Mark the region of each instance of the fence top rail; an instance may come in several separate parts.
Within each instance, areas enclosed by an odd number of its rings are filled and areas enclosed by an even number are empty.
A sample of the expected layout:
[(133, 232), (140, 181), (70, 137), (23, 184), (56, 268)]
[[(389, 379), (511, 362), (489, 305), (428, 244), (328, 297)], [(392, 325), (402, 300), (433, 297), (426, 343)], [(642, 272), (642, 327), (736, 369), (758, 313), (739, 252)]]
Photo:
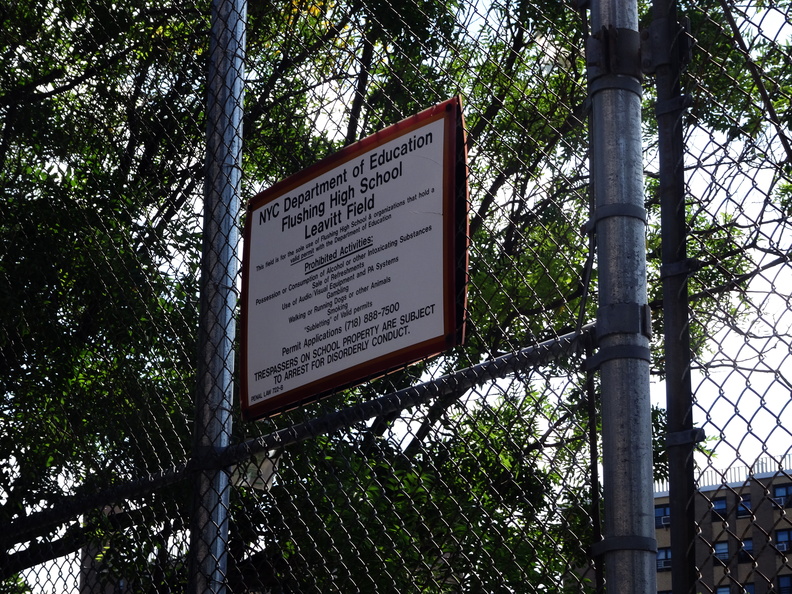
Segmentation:
[(114, 502), (136, 498), (155, 489), (174, 484), (191, 476), (193, 472), (210, 468), (225, 468), (241, 462), (259, 453), (289, 446), (369, 419), (424, 403), (434, 398), (470, 389), (487, 381), (504, 377), (509, 374), (548, 362), (562, 353), (581, 352), (589, 340), (593, 339), (595, 324), (591, 323), (580, 329), (429, 381), (382, 396), (373, 400), (352, 405), (332, 413), (237, 444), (213, 450), (170, 469), (136, 478), (90, 496), (76, 496), (59, 504), (57, 508), (44, 510), (14, 521), (5, 527), (1, 538), (4, 548), (9, 549), (15, 545), (28, 541), (75, 517)]
[(548, 362), (563, 352), (580, 351), (593, 336), (595, 323), (584, 326), (579, 330), (522, 349), (420, 384), (394, 392), (372, 400), (352, 405), (320, 418), (313, 419), (227, 448), (222, 452), (215, 454), (213, 463), (225, 467), (240, 462), (256, 454), (291, 445), (363, 421), (421, 404), (433, 398), (464, 391), (490, 380), (502, 378), (511, 373)]

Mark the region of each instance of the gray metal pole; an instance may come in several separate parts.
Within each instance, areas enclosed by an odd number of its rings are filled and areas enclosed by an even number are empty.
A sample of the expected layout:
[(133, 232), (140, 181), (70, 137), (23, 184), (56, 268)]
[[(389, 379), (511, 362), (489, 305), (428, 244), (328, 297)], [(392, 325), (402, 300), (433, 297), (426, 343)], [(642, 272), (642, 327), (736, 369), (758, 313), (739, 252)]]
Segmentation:
[(591, 106), (591, 170), (595, 204), (592, 222), (596, 225), (599, 278), (599, 304), (597, 323), (599, 351), (591, 363), (600, 369), (602, 397), (603, 472), (605, 514), (603, 539), (593, 547), (594, 554), (604, 558), (608, 590), (633, 594), (654, 594), (656, 590), (656, 545), (654, 529), (651, 418), (649, 387), (649, 342), (650, 326), (647, 303), (645, 222), (641, 136), (640, 36), (638, 32), (637, 2), (633, 0), (592, 0), (591, 5), (592, 36), (586, 48)]
[[(199, 339), (199, 360), (194, 441), (194, 456), (204, 460), (224, 450), (230, 443), (234, 353), (236, 292), (239, 201), (241, 166), (246, 0), (213, 0), (209, 63), (207, 109), (207, 162), (206, 169)], [(189, 592), (224, 592), (227, 563), (229, 480), (226, 470), (205, 470), (196, 477), (191, 534)]]

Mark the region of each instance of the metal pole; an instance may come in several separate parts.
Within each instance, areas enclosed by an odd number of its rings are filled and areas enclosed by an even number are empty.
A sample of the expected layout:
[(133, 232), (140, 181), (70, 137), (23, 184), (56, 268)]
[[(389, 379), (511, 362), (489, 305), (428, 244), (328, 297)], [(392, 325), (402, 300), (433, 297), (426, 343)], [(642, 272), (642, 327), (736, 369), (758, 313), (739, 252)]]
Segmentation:
[(683, 160), (684, 151), (682, 117), (686, 102), (681, 93), (680, 78), (687, 46), (684, 30), (678, 23), (675, 0), (653, 0), (653, 21), (645, 42), (651, 43), (655, 63), (648, 65), (654, 70), (657, 93), (656, 112), (658, 128), (659, 162), (659, 192), (661, 205), (663, 308), (666, 383), (667, 435), (666, 443), (669, 461), (669, 497), (671, 522), (672, 584), (674, 594), (688, 594), (693, 592), (697, 577), (694, 543), (696, 532), (693, 509), (695, 489), (693, 453), (698, 436), (694, 432), (692, 414), (692, 393), (690, 373), (691, 353), (689, 329), (687, 277), (690, 271), (686, 254), (685, 186)]
[[(235, 319), (239, 204), (241, 164), (246, 1), (242, 0), (213, 0), (212, 5), (207, 107), (207, 146), (199, 339), (199, 359), (194, 442), (194, 456), (203, 459), (219, 453), (229, 445), (232, 422), (231, 415), (234, 359)], [(191, 534), (189, 593), (224, 592), (227, 563), (229, 483), (228, 473), (224, 469), (202, 471), (196, 476)]]
[(656, 594), (656, 543), (654, 529), (651, 418), (649, 390), (649, 323), (646, 285), (645, 222), (641, 136), (641, 105), (640, 36), (638, 32), (637, 2), (633, 0), (592, 0), (591, 5), (592, 36), (587, 45), (587, 60), (591, 109), (591, 170), (595, 205), (592, 221), (596, 228), (599, 280), (599, 307), (597, 317), (597, 333), (599, 350), (589, 364), (600, 369), (602, 397), (604, 514), (603, 540), (593, 546), (593, 553), (604, 558), (608, 590), (638, 594)]

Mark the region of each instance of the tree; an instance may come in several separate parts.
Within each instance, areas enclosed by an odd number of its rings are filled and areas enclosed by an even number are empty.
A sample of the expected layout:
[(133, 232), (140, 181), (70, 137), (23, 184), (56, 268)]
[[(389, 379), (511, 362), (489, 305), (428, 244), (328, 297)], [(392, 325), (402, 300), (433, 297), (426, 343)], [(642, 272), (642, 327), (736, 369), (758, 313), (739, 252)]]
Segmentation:
[[(2, 308), (0, 315), (0, 415), (2, 419), (0, 525), (19, 522), (36, 509), (58, 506), (66, 496), (90, 493), (185, 459), (194, 379), (195, 275), (200, 238), (195, 203), (200, 194), (202, 162), (201, 95), (203, 36), (197, 35), (204, 18), (197, 9), (166, 4), (81, 2), (62, 3), (12, 3), (1, 10), (4, 67), (0, 81), (0, 213)], [(166, 516), (172, 502), (159, 511)]]
[[(0, 75), (0, 242), (0, 361), (1, 475), (0, 525), (20, 522), (33, 511), (177, 464), (190, 456), (203, 153), (204, 79), (208, 6), (202, 4), (41, 1), (2, 7), (2, 49), (7, 65)], [(455, 93), (463, 94), (470, 156), (470, 270), (467, 345), (269, 422), (235, 426), (235, 440), (253, 437), (345, 403), (372, 397), (572, 331), (594, 317), (596, 269), (590, 257), (593, 239), (580, 234), (588, 216), (585, 15), (559, 2), (449, 3), (413, 0), (393, 6), (385, 2), (252, 2), (249, 11), (244, 167), (248, 196), (343, 146)], [(392, 415), (287, 449), (271, 490), (263, 495), (241, 480), (233, 494), (229, 584), (237, 592), (259, 584), (274, 591), (351, 589), (450, 591), (560, 590), (580, 591), (596, 505), (596, 488), (587, 477), (591, 408), (575, 357), (439, 400), (414, 414)], [(183, 537), (190, 495), (182, 484), (150, 494), (109, 517), (97, 512), (72, 532), (50, 527), (41, 535), (75, 550), (88, 542), (101, 543), (109, 578), (134, 575), (138, 590), (178, 589), (185, 579)], [(699, 57), (700, 80), (724, 109), (715, 113), (694, 107), (691, 122), (741, 142), (789, 119), (788, 68), (779, 59), (779, 43), (761, 42), (753, 47), (778, 85), (766, 91), (778, 116), (768, 124), (750, 93), (733, 99), (733, 84), (759, 84), (715, 19), (695, 11), (694, 31), (712, 56), (729, 56), (725, 64)], [(690, 255), (705, 264), (694, 288), (700, 312), (739, 312), (731, 296), (753, 269), (745, 256), (758, 239), (736, 219), (712, 220), (704, 209), (690, 217), (695, 239)], [(653, 249), (658, 239), (650, 155), (647, 195)], [(653, 292), (656, 325), (662, 321), (662, 301)], [(788, 218), (788, 186), (776, 204)], [(704, 7), (725, 18), (728, 2)]]

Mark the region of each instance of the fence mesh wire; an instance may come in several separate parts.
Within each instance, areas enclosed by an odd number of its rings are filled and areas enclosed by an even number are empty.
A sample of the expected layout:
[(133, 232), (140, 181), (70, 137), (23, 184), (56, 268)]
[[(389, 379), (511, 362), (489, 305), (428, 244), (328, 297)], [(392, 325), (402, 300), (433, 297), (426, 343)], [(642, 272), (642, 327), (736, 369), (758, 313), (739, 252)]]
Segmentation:
[[(580, 592), (603, 590), (601, 567), (588, 550), (600, 537), (599, 426), (595, 376), (583, 372), (588, 324), (596, 318), (595, 237), (585, 231), (590, 209), (585, 41), (589, 36), (586, 9), (555, 1), (285, 2), (264, 1), (248, 5), (243, 128), (242, 200), (362, 137), (456, 94), (463, 97), (469, 157), (470, 258), (466, 345), (256, 424), (241, 421), (234, 407), (229, 444), (249, 444), (228, 468), (227, 532), (215, 553), (223, 558), (225, 587), (232, 592)], [(199, 309), (203, 232), (210, 14), (208, 2), (26, 1), (7, 2), (0, 10), (3, 63), (0, 79), (0, 301), (0, 419), (1, 592), (183, 592), (190, 581), (190, 527), (200, 453), (195, 450)], [(722, 1), (679, 3), (693, 48), (681, 85), (692, 100), (683, 116), (687, 210), (694, 423), (707, 435), (696, 456), (697, 592), (792, 592), (792, 560), (785, 555), (792, 531), (786, 510), (792, 503), (790, 381), (792, 150), (790, 2)], [(654, 95), (651, 77), (646, 80), (644, 131), (650, 303), (653, 309), (659, 590), (671, 590), (665, 572), (671, 555), (663, 506), (667, 465), (663, 457), (664, 354), (687, 345), (664, 342)], [(349, 414), (330, 432), (322, 427), (337, 411), (435, 381), (447, 386), (439, 395), (367, 414)], [(559, 345), (551, 357), (527, 358), (494, 374), (477, 365), (545, 343)], [(650, 6), (641, 4), (643, 26), (650, 26)], [(225, 242), (240, 255), (231, 229)], [(464, 383), (453, 374), (469, 367)]]
[(792, 159), (789, 73), (792, 14), (788, 3), (740, 3), (718, 2), (685, 9), (696, 44), (684, 86), (694, 100), (685, 121), (686, 171), (690, 223), (689, 246), (700, 262), (690, 281), (692, 331), (695, 337), (692, 376), (695, 398), (692, 415), (708, 438), (702, 445), (695, 478), (700, 490), (693, 515), (701, 534), (694, 547), (701, 577), (698, 589), (707, 592), (785, 592), (792, 588), (791, 565), (784, 546), (790, 527), (784, 489), (792, 481), (790, 453), (790, 264), (789, 192)]

